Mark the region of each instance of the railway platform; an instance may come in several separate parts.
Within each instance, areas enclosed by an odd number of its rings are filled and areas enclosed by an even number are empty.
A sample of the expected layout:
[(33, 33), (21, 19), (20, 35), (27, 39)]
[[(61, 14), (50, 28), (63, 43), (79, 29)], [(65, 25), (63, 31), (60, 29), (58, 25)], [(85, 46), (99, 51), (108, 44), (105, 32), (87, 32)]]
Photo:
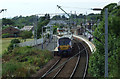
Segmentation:
[(96, 48), (95, 46), (90, 40), (89, 42), (88, 38), (83, 35), (73, 35), (73, 37), (75, 37), (79, 39), (84, 41), (89, 47), (92, 53), (93, 52), (97, 49)]
[[(57, 45), (57, 37), (53, 36), (53, 39), (49, 40), (48, 38), (43, 44), (43, 50), (46, 50), (53, 51)], [(36, 46), (35, 47), (39, 49), (42, 49), (42, 42), (40, 45)]]

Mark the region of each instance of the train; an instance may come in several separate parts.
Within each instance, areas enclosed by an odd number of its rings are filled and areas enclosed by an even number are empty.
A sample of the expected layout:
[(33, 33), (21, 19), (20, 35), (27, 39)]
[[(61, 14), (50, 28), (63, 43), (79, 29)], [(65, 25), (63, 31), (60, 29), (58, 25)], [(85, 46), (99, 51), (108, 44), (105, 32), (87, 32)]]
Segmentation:
[(72, 49), (72, 44), (73, 36), (71, 35), (65, 35), (63, 36), (58, 38), (57, 43), (57, 52), (54, 52), (54, 55), (63, 56), (61, 57), (66, 56), (70, 56)]

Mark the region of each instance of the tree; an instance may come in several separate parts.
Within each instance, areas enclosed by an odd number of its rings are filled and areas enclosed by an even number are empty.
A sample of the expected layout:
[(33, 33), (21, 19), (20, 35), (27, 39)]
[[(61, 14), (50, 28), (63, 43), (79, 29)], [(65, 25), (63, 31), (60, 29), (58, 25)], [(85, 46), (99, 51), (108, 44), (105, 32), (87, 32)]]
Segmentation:
[(2, 18), (2, 25), (6, 26), (7, 25), (14, 25), (15, 23), (10, 19)]
[(61, 18), (61, 16), (59, 15), (55, 15), (55, 17), (54, 15), (52, 19), (55, 20), (60, 20)]
[[(18, 39), (12, 39), (7, 49), (8, 49), (9, 53), (11, 53), (14, 48), (14, 47), (18, 47), (17, 43), (20, 43), (20, 40)], [(6, 53), (7, 53), (7, 52), (6, 51)]]
[(46, 20), (50, 20), (50, 15), (49, 14), (45, 14), (45, 18)]
[[(41, 22), (38, 22), (37, 28), (38, 27), (37, 32), (37, 36), (39, 39), (42, 33), (42, 27), (43, 27), (49, 23), (49, 20), (45, 20)], [(45, 29), (44, 28), (44, 30), (45, 30)]]
[(13, 20), (15, 24), (13, 25), (17, 26), (19, 26), (17, 27), (21, 29), (23, 26), (31, 25), (32, 26), (34, 21), (36, 20), (36, 16), (34, 15), (30, 15), (32, 16), (25, 16), (27, 17), (20, 16), (16, 16), (11, 19)]
[[(120, 31), (119, 33), (120, 26), (119, 28), (120, 24), (120, 16), (118, 15), (120, 10), (120, 8), (115, 5), (117, 4), (113, 3), (111, 4), (110, 4), (104, 7), (105, 8), (103, 9), (108, 8), (108, 14), (109, 12), (108, 21), (108, 25), (109, 23), (108, 28), (109, 31), (108, 36), (108, 58), (109, 56), (108, 61), (109, 77), (119, 77), (119, 70), (120, 70), (119, 66), (120, 62), (119, 57), (120, 57), (119, 55), (120, 47), (119, 49), (120, 45)], [(94, 39), (94, 41), (93, 41), (96, 46), (96, 50), (92, 55), (90, 58), (89, 65), (89, 70), (88, 68), (89, 74), (90, 74), (95, 77), (104, 77), (105, 70), (104, 72), (105, 63), (104, 60), (105, 62), (105, 55), (104, 57), (105, 53), (104, 46), (105, 39), (104, 35), (100, 35), (104, 33), (105, 33), (105, 23), (104, 10), (102, 10), (101, 14), (103, 18), (102, 19), (99, 25), (95, 30), (93, 34), (94, 34), (94, 36), (98, 37), (102, 42), (101, 44), (98, 40)]]
[(22, 40), (23, 38), (25, 42), (27, 38), (31, 38), (32, 36), (32, 31), (22, 31), (20, 34), (20, 35), (22, 38)]

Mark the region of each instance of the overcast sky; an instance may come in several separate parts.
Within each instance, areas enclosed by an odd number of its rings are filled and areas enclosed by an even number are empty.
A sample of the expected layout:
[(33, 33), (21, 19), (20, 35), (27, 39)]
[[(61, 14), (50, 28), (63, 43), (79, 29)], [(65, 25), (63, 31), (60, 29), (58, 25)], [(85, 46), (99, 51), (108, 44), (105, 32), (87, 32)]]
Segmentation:
[(98, 13), (100, 12), (96, 12), (89, 9), (92, 8), (102, 8), (106, 5), (110, 3), (118, 3), (120, 0), (0, 0), (0, 9), (7, 9), (7, 12), (4, 12), (0, 14), (0, 18), (5, 17), (10, 18), (11, 16), (11, 18), (15, 16), (20, 16), (18, 15), (27, 16), (37, 14), (53, 13), (64, 13), (59, 9), (58, 9), (56, 5), (60, 5), (66, 12), (70, 13), (71, 10), (73, 14), (74, 13), (75, 13), (76, 10), (76, 13), (81, 13), (85, 14), (88, 13), (86, 14), (93, 13)]

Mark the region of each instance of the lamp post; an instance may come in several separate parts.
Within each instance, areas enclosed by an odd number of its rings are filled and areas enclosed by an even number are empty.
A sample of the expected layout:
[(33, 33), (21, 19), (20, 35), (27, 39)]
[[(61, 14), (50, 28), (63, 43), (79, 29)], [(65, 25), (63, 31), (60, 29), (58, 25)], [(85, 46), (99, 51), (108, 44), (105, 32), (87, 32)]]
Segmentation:
[[(108, 77), (108, 8), (105, 8), (105, 77)], [(98, 8), (95, 8), (91, 10), (99, 11), (103, 9)]]

